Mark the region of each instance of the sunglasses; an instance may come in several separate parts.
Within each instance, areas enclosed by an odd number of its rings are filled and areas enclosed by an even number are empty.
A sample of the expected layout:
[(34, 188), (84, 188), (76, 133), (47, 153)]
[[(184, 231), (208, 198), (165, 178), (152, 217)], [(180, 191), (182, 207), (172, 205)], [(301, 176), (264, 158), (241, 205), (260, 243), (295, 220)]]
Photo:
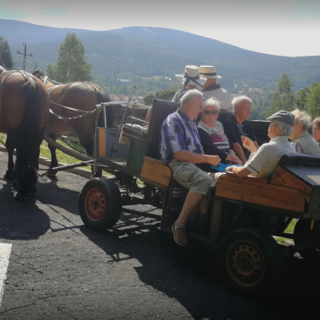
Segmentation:
[(206, 110), (202, 112), (204, 112), (206, 115), (213, 114), (211, 115), (215, 115), (219, 113), (217, 110), (208, 111)]

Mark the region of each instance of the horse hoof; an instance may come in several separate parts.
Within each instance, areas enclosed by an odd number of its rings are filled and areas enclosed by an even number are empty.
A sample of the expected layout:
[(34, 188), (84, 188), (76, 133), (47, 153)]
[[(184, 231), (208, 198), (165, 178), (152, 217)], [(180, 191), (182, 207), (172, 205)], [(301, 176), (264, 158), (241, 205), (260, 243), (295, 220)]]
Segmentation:
[(49, 179), (54, 180), (55, 180), (55, 181), (59, 179), (57, 178), (56, 174), (48, 174), (46, 175)]
[(25, 195), (20, 194), (19, 192), (15, 192), (14, 195), (14, 199), (18, 201), (22, 201), (27, 200), (27, 196)]

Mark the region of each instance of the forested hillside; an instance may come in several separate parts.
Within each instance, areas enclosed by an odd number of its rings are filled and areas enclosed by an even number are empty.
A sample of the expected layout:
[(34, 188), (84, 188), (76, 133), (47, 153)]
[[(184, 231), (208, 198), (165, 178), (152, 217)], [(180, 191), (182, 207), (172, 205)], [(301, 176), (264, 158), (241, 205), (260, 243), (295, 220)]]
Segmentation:
[(261, 88), (267, 91), (272, 91), (280, 75), (284, 72), (293, 80), (293, 88), (297, 90), (320, 80), (320, 56), (291, 58), (256, 53), (211, 39), (176, 30), (160, 28), (149, 28), (135, 27), (104, 31), (93, 31), (73, 29), (64, 29), (44, 27), (16, 21), (0, 20), (0, 35), (7, 39), (12, 50), (15, 67), (21, 67), (22, 57), (16, 54), (16, 50), (22, 49), (22, 42), (27, 42), (29, 51), (34, 56), (28, 59), (27, 65), (29, 70), (36, 66), (46, 70), (47, 64), (56, 62), (58, 49), (65, 37), (67, 32), (74, 32), (81, 40), (85, 48), (88, 62), (92, 64), (92, 73), (95, 82), (106, 87), (115, 89), (120, 86), (125, 88), (126, 84), (120, 83), (116, 79), (128, 79), (127, 89), (128, 93), (132, 84), (141, 84), (140, 95), (152, 89), (162, 89), (170, 86), (170, 80), (156, 78), (157, 82), (153, 77), (168, 77), (174, 79), (174, 73), (183, 73), (185, 64), (214, 64), (222, 76), (221, 83), (226, 89), (236, 91), (242, 86), (254, 88)]

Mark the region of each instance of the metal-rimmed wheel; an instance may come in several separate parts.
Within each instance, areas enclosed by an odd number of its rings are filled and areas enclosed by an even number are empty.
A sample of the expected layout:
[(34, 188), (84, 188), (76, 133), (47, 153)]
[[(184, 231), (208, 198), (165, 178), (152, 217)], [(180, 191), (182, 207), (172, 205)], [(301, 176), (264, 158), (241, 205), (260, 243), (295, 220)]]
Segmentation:
[(111, 228), (118, 220), (121, 214), (122, 208), (121, 194), (117, 186), (113, 181), (101, 177), (89, 180), (82, 189), (79, 200), (79, 208), (81, 219), (88, 228), (95, 230), (103, 230)]
[(233, 246), (228, 250), (227, 255), (227, 265), (228, 271), (233, 280), (240, 285), (245, 286), (252, 286), (258, 283), (263, 276), (265, 268), (265, 262), (264, 257), (260, 249), (253, 242), (246, 240), (240, 240), (235, 242)]
[(222, 241), (220, 245), (218, 255), (221, 271), (225, 279), (231, 287), (242, 294), (253, 295), (268, 291), (268, 289), (274, 289), (281, 283), (284, 267), (284, 258), (279, 246), (271, 235), (261, 230), (253, 228), (243, 228), (234, 230), (228, 233)]
[(87, 193), (84, 202), (85, 210), (87, 214), (88, 219), (92, 220), (93, 221), (97, 221), (102, 218), (104, 212), (107, 205), (107, 200), (105, 197), (104, 193), (102, 193), (100, 189), (96, 188), (91, 188)]

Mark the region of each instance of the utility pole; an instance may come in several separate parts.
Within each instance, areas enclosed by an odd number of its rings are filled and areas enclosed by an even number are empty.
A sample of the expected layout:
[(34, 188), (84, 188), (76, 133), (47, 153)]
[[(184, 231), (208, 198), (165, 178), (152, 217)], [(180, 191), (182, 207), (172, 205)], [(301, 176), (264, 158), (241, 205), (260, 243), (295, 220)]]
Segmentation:
[(27, 56), (31, 57), (33, 56), (32, 53), (28, 54), (27, 53), (27, 44), (24, 42), (23, 41), (24, 51), (22, 54), (18, 49), (17, 54), (19, 54), (23, 55), (23, 68), (22, 68), (25, 72), (26, 70), (26, 58)]

